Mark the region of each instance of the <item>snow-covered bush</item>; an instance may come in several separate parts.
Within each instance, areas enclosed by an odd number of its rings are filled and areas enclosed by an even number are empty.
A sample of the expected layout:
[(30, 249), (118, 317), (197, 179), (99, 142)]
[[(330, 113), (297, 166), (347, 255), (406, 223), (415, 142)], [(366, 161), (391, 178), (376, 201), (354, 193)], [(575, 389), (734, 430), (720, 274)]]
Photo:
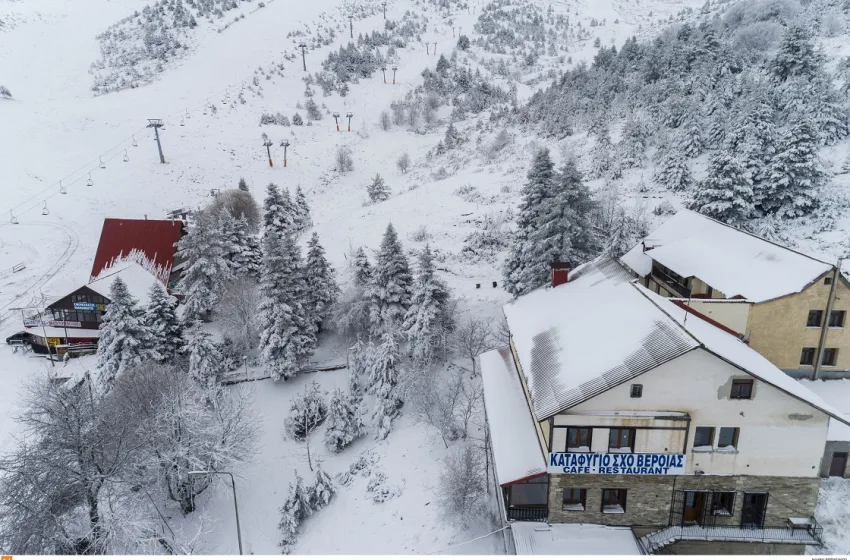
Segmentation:
[(391, 193), (390, 189), (380, 174), (376, 174), (371, 183), (367, 187), (367, 192), (370, 202), (373, 203), (381, 202), (389, 199)]
[(7, 87), (0, 85), (0, 98), (4, 98), (9, 99), (13, 96), (12, 95), (10, 91)]
[(359, 412), (359, 397), (343, 393), (341, 389), (336, 389), (332, 395), (330, 401), (324, 441), (327, 448), (336, 453), (340, 452), (347, 447), (355, 440), (365, 434), (364, 425)]
[(336, 488), (332, 480), (319, 464), (317, 468), (315, 480), (311, 486), (305, 486), (301, 477), (295, 472), (295, 485), (290, 484), (289, 495), (285, 503), (280, 509), (281, 519), (278, 526), (282, 534), (280, 544), (283, 554), (289, 554), (297, 540), (300, 524), (311, 515), (329, 505), (336, 493)]
[(285, 431), (290, 438), (296, 441), (304, 441), (308, 435), (326, 420), (328, 413), (328, 408), (325, 398), (326, 393), (322, 391), (317, 382), (313, 381), (302, 394), (297, 395), (290, 403), (290, 413), (284, 421)]
[(374, 471), (367, 482), (367, 491), (372, 497), (374, 503), (382, 503), (401, 495), (402, 491), (400, 487), (389, 483), (386, 475), (380, 471)]
[(292, 125), (297, 126), (303, 126), (304, 122), (302, 117), (301, 117), (300, 113), (296, 112), (293, 117), (292, 120)]
[(271, 125), (290, 126), (290, 121), (288, 117), (278, 112), (274, 114), (267, 113), (263, 113), (260, 118), (260, 125)]
[(492, 261), (496, 256), (509, 247), (511, 230), (510, 226), (513, 220), (513, 213), (509, 208), (507, 212), (489, 212), (479, 219), (475, 219), (476, 229), (464, 238), (461, 254), (464, 258), (472, 261), (485, 260)]
[(308, 98), (304, 105), (306, 111), (308, 119), (314, 121), (321, 120), (323, 116), (319, 107), (315, 101), (311, 98)]

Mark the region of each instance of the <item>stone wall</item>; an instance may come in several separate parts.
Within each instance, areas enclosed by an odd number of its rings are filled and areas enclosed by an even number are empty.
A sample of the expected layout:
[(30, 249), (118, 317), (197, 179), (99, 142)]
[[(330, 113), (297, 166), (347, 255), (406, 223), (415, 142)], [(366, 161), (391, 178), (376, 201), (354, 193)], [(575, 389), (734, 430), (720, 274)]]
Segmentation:
[(801, 555), (805, 553), (806, 545), (788, 544), (729, 542), (714, 541), (710, 542), (698, 541), (678, 541), (665, 547), (655, 554), (662, 555), (669, 554), (682, 555)]
[[(769, 494), (765, 519), (765, 526), (784, 526), (787, 518), (813, 516), (820, 483), (820, 478), (732, 476), (566, 475), (550, 475), (549, 496), (549, 522), (554, 523), (592, 523), (610, 525), (649, 525), (668, 526), (673, 490), (696, 490), (733, 491), (737, 493), (732, 517), (716, 517), (716, 523), (736, 526), (740, 524), (744, 492), (765, 492)], [(602, 489), (627, 488), (626, 513), (605, 513), (601, 511)], [(562, 507), (563, 488), (580, 488), (586, 490), (585, 511), (564, 511)]]

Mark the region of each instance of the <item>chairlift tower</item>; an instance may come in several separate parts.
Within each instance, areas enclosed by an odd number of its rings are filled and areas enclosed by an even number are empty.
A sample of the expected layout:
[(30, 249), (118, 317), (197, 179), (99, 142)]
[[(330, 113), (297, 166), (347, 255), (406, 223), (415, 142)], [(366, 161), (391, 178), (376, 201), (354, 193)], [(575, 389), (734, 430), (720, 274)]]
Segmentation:
[(353, 117), (353, 113), (351, 112), (346, 113), (346, 114), (348, 121), (348, 132), (351, 132), (351, 118)]
[(350, 15), (349, 17), (350, 27), (350, 38), (353, 39), (353, 16)]
[(149, 123), (148, 128), (153, 128), (155, 132), (155, 136), (158, 148), (159, 155), (161, 164), (165, 164), (165, 160), (161, 146), (161, 143), (159, 135), (159, 129), (164, 127), (163, 119), (148, 119)]
[(297, 48), (300, 48), (302, 52), (302, 57), (303, 69), (306, 73), (306, 56), (305, 54), (307, 46), (305, 43), (300, 43)]
[(398, 68), (396, 65), (392, 66), (393, 76), (392, 84), (395, 85), (396, 83), (396, 72)]
[(273, 143), (267, 136), (266, 138), (265, 136), (263, 145), (267, 148), (268, 160), (270, 168), (271, 167), (273, 167), (273, 161), (270, 152), (270, 147)]
[(382, 3), (383, 13), (383, 17), (385, 21), (387, 19), (386, 14), (387, 1)]
[(284, 163), (284, 167), (287, 167), (287, 149), (290, 145), (290, 143), (288, 140), (285, 140), (281, 141), (280, 146), (284, 148), (284, 157), (283, 161)]

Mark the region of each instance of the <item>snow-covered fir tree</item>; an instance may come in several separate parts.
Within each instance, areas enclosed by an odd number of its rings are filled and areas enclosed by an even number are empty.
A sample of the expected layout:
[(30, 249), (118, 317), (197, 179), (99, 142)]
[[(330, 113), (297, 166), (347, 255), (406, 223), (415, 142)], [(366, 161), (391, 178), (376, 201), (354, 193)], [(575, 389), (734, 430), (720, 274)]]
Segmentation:
[(819, 52), (807, 31), (800, 25), (788, 25), (779, 48), (771, 64), (771, 71), (778, 80), (784, 81), (792, 77), (801, 77), (813, 78), (821, 71), (824, 59), (823, 55)]
[(367, 193), (371, 202), (374, 203), (384, 201), (390, 199), (390, 190), (383, 179), (380, 174), (376, 174), (371, 183), (367, 187)]
[(679, 133), (676, 137), (676, 142), (683, 154), (689, 158), (693, 158), (702, 154), (705, 148), (701, 124), (693, 116), (689, 116), (685, 120)]
[(613, 150), (609, 132), (607, 126), (599, 127), (597, 134), (597, 141), (591, 151), (590, 174), (591, 178), (600, 178), (606, 175), (613, 165)]
[(198, 212), (194, 224), (190, 224), (188, 234), (181, 238), (178, 244), (178, 255), (187, 260), (186, 268), (176, 290), (183, 295), (184, 317), (191, 319), (197, 318), (211, 310), (218, 301), (223, 284), (231, 277), (230, 268), (226, 260), (226, 247), (218, 226), (218, 219), (205, 212)]
[(350, 365), (349, 372), (349, 394), (354, 398), (359, 400), (366, 392), (369, 384), (371, 363), (374, 350), (374, 345), (370, 342), (368, 345), (359, 339), (349, 350)]
[(754, 201), (756, 205), (760, 205), (763, 198), (768, 195), (770, 188), (768, 184), (770, 164), (776, 152), (776, 137), (773, 113), (773, 108), (766, 96), (762, 95), (752, 103), (739, 122), (734, 123), (733, 132), (729, 138), (739, 139), (735, 150), (743, 166), (749, 174), (753, 185)]
[(427, 243), (425, 247), (419, 254), (418, 273), (414, 284), (411, 305), (407, 311), (402, 329), (410, 344), (411, 357), (419, 364), (430, 364), (437, 356), (440, 348), (445, 348), (449, 335), (454, 329), (454, 320), (451, 314), (450, 303), (450, 293), (445, 283), (436, 276), (432, 251)]
[(144, 324), (150, 334), (152, 348), (158, 357), (158, 361), (171, 363), (176, 358), (184, 344), (183, 329), (177, 315), (178, 302), (176, 298), (168, 294), (164, 286), (157, 282), (152, 284), (149, 293), (149, 302), (144, 318)]
[(349, 446), (352, 442), (364, 434), (364, 425), (359, 410), (359, 399), (355, 396), (343, 393), (338, 387), (333, 393), (330, 400), (324, 438), (325, 445), (330, 450), (337, 453)]
[(795, 218), (809, 214), (816, 207), (818, 192), (824, 181), (825, 175), (817, 154), (817, 143), (815, 131), (808, 120), (802, 119), (787, 132), (781, 141), (771, 164), (766, 191), (761, 201), (762, 210), (774, 214), (781, 218)]
[(144, 313), (138, 306), (136, 299), (130, 294), (125, 283), (119, 276), (110, 285), (110, 303), (102, 317), (97, 352), (96, 368), (98, 375), (98, 385), (103, 390), (109, 390), (117, 377), (128, 368), (140, 366), (147, 359), (159, 359), (159, 355), (153, 349), (153, 340), (150, 332), (144, 323)]
[(302, 187), (298, 185), (293, 203), (295, 218), (295, 225), (298, 232), (302, 232), (311, 227), (312, 225), (312, 220), (309, 205)]
[(274, 232), (264, 235), (263, 267), (260, 284), (261, 303), (259, 308), (261, 331), (259, 347), (265, 370), (275, 380), (292, 378), (311, 355), (316, 343), (315, 328), (310, 321), (303, 304), (306, 290), (303, 274), (300, 251), (289, 233), (281, 239)]
[(189, 358), (189, 375), (203, 387), (211, 387), (215, 384), (217, 375), (220, 371), (222, 357), (209, 332), (203, 331), (201, 321), (195, 321), (186, 334), (187, 341), (182, 350)]
[(369, 384), (369, 393), (376, 396), (375, 406), (372, 416), (376, 430), (375, 435), (376, 439), (385, 439), (391, 430), (393, 420), (399, 415), (403, 402), (400, 396), (398, 386), (400, 374), (400, 358), (399, 351), (395, 336), (392, 332), (384, 332), (381, 338), (381, 344), (377, 346), (371, 356), (371, 360)]
[(332, 479), (322, 467), (321, 462), (317, 463), (315, 479), (312, 485), (307, 489), (311, 505), (314, 510), (319, 510), (330, 504), (336, 494), (337, 490), (336, 486)]
[(719, 151), (710, 160), (706, 179), (697, 184), (690, 208), (711, 217), (728, 224), (738, 226), (744, 224), (753, 212), (753, 193), (751, 179), (748, 173), (735, 157), (724, 151)]
[(244, 178), (240, 178), (238, 182), (238, 189), (245, 192), (248, 192), (249, 190), (247, 183)]
[(225, 259), (229, 266), (232, 275), (258, 278), (262, 261), (262, 255), (258, 239), (249, 232), (249, 225), (247, 220), (243, 215), (236, 219), (227, 212), (223, 212), (220, 217), (221, 233), (225, 249)]
[(646, 132), (642, 123), (634, 117), (630, 117), (625, 121), (622, 131), (622, 137), (617, 147), (620, 165), (625, 169), (642, 167), (646, 148)]
[(321, 330), (323, 322), (327, 319), (331, 310), (338, 300), (340, 290), (335, 277), (335, 271), (326, 258), (317, 233), (313, 232), (312, 236), (308, 243), (308, 251), (304, 271), (304, 276), (309, 286), (305, 295), (305, 311), (315, 326), (317, 332)]
[(292, 203), (286, 188), (282, 192), (275, 184), (270, 183), (267, 187), (264, 203), (264, 212), (263, 216), (264, 230), (264, 234), (272, 233), (282, 238), (286, 233), (294, 231), (294, 217), (292, 213)]
[(660, 185), (670, 190), (679, 192), (689, 190), (693, 185), (693, 180), (687, 158), (677, 146), (673, 146), (668, 149), (655, 171), (654, 180)]
[(372, 267), (370, 263), (363, 247), (361, 245), (354, 254), (354, 281), (356, 285), (365, 287), (371, 284), (372, 276)]
[(412, 278), (409, 263), (394, 227), (390, 222), (385, 232), (373, 271), (373, 275), (370, 290), (371, 301), (370, 316), (371, 328), (373, 336), (379, 336), (383, 333), (399, 328), (410, 305), (412, 290)]
[(534, 260), (541, 255), (530, 255), (543, 222), (545, 207), (551, 198), (555, 174), (554, 166), (548, 149), (542, 149), (535, 156), (527, 176), (527, 180), (522, 190), (522, 197), (516, 224), (516, 232), (512, 241), (510, 252), (503, 268), (504, 288), (515, 296), (526, 293), (543, 284), (550, 273), (549, 262)]
[(305, 487), (303, 481), (296, 471), (295, 474), (295, 485), (290, 484), (288, 498), (280, 510), (281, 518), (279, 525), (282, 535), (280, 543), (283, 554), (290, 554), (292, 547), (296, 542), (298, 534), (298, 528), (302, 521), (309, 517), (313, 512), (308, 491)]

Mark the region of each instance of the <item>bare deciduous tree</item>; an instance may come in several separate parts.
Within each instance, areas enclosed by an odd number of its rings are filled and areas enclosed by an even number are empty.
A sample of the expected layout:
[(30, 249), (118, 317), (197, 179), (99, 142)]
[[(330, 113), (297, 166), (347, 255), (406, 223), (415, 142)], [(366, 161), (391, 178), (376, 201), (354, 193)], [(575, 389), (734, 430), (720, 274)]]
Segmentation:
[(259, 328), (257, 311), (260, 301), (257, 283), (249, 277), (238, 277), (225, 284), (217, 312), (228, 335), (233, 341), (239, 351), (248, 354), (257, 347), (259, 339)]
[(399, 170), (403, 173), (407, 172), (411, 164), (410, 155), (405, 151), (397, 160), (396, 164)]
[(351, 152), (348, 147), (340, 145), (337, 149), (335, 156), (335, 169), (340, 173), (346, 173), (353, 170), (354, 166), (353, 160), (351, 156)]
[(250, 233), (255, 233), (258, 231), (261, 215), (259, 207), (250, 192), (237, 188), (222, 191), (207, 205), (206, 210), (211, 215), (216, 216), (225, 211), (229, 212), (233, 217), (238, 218), (243, 215), (247, 221)]
[(470, 444), (465, 444), (449, 454), (444, 460), (439, 479), (438, 489), (438, 497), (440, 505), (446, 516), (464, 528), (468, 527), (471, 520), (475, 518), (480, 512), (480, 508), (485, 496), (486, 479), (482, 475), (482, 461), (480, 449)]
[(494, 340), (493, 333), (492, 320), (472, 317), (462, 323), (455, 331), (452, 345), (455, 352), (465, 359), (469, 359), (471, 368), (468, 370), (473, 376), (477, 375), (476, 359), (478, 355), (491, 349), (498, 346), (498, 342)]
[(379, 122), (382, 130), (387, 131), (391, 128), (391, 119), (390, 115), (388, 111), (381, 111), (380, 118)]

